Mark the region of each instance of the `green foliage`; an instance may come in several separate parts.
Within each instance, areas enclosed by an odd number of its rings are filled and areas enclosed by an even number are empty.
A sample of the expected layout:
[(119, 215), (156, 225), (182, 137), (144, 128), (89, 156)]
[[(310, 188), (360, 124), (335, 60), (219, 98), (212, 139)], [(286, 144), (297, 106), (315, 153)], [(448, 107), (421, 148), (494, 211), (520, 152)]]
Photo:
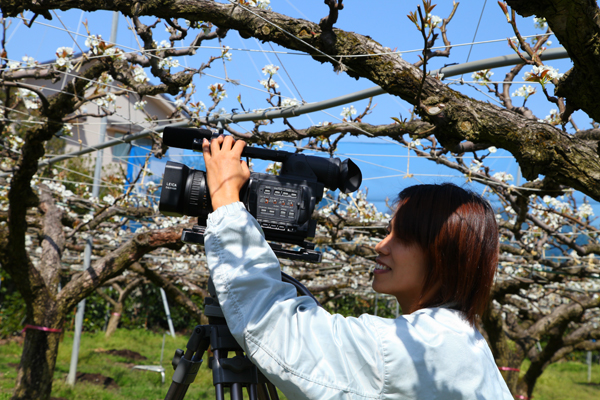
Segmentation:
[[(325, 309), (332, 313), (340, 314), (346, 317), (351, 316), (358, 317), (363, 314), (374, 314), (375, 310), (375, 296), (370, 297), (366, 297), (355, 295), (343, 295), (325, 302), (323, 305)], [(379, 295), (377, 303), (377, 315), (384, 318), (396, 318), (396, 299), (389, 296), (383, 296)], [(401, 311), (399, 308), (399, 312), (401, 315)]]
[[(120, 327), (130, 329), (147, 328), (158, 332), (168, 330), (169, 328), (159, 288), (151, 284), (143, 284), (125, 301), (124, 311), (122, 315)], [(192, 328), (196, 325), (195, 319), (184, 309), (175, 305), (167, 296), (174, 328), (177, 332), (186, 331)], [(196, 304), (201, 305), (202, 303), (201, 298), (192, 296), (191, 298)]]
[[(169, 329), (163, 304), (159, 289), (151, 284), (140, 285), (126, 300), (118, 329), (148, 329), (158, 332), (163, 332)], [(6, 271), (0, 269), (0, 339), (4, 339), (19, 335), (25, 323), (26, 309), (20, 294)], [(112, 309), (112, 305), (94, 291), (86, 300), (83, 332), (94, 333), (104, 330)], [(186, 332), (196, 326), (196, 320), (184, 309), (178, 306), (167, 297), (174, 326), (176, 332)], [(66, 331), (72, 331), (74, 327), (76, 308), (66, 317), (65, 324)], [(191, 296), (192, 301), (200, 306), (203, 300), (196, 296)], [(114, 289), (108, 289), (109, 294)]]
[(23, 322), (26, 315), (26, 308), (20, 294), (16, 288), (14, 283), (10, 278), (8, 274), (4, 269), (0, 269), (0, 339), (5, 339), (19, 334), (23, 327)]
[[(119, 330), (107, 340), (102, 332), (90, 334), (84, 332), (81, 342), (78, 372), (90, 374), (100, 374), (113, 379), (118, 387), (107, 387), (85, 382), (78, 382), (73, 389), (64, 382), (69, 371), (73, 333), (68, 331), (60, 345), (54, 378), (52, 397), (77, 400), (163, 399), (168, 391), (173, 371), (169, 363), (176, 348), (185, 348), (188, 337), (179, 335), (176, 339), (166, 335), (163, 363), (166, 371), (165, 385), (162, 384), (158, 373), (130, 369), (134, 365), (159, 365), (163, 335), (144, 330)], [(22, 346), (15, 343), (0, 346), (0, 400), (9, 400), (16, 377), (16, 365), (19, 361)], [(203, 364), (195, 381), (190, 387), (185, 399), (214, 399), (214, 390), (212, 386), (212, 375), (206, 364)], [(114, 349), (135, 351), (148, 359), (136, 360), (106, 353), (105, 351)]]
[[(588, 400), (594, 400), (600, 398), (600, 365), (596, 362), (592, 368), (592, 378), (591, 383), (587, 383), (587, 365), (582, 363), (569, 361), (555, 363), (550, 365), (539, 378), (534, 389), (533, 396), (536, 400), (563, 400), (567, 399)], [(521, 368), (521, 374), (524, 374), (530, 364), (529, 360), (525, 360)]]

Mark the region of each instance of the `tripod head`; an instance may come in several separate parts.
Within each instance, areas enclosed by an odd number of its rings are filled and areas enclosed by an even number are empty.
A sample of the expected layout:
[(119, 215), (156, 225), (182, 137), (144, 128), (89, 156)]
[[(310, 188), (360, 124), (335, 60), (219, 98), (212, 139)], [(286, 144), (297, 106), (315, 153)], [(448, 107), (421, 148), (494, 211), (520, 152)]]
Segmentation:
[[(203, 361), (204, 354), (210, 346), (213, 353), (208, 365), (213, 372), (213, 384), (215, 388), (216, 400), (225, 400), (225, 389), (229, 387), (231, 400), (243, 400), (243, 389), (246, 388), (250, 400), (279, 400), (276, 389), (247, 357), (230, 332), (220, 307), (213, 282), (209, 278), (208, 285), (209, 296), (205, 298), (204, 314), (208, 317), (209, 324), (196, 326), (186, 346), (186, 351), (179, 349), (175, 352), (172, 363), (175, 370), (170, 388), (164, 400), (182, 400), (185, 396), (189, 386), (194, 380)], [(299, 295), (305, 295), (311, 297), (320, 307), (320, 304), (307, 288), (294, 278), (282, 272), (282, 280), (295, 286)], [(228, 358), (230, 352), (234, 353), (234, 357)]]

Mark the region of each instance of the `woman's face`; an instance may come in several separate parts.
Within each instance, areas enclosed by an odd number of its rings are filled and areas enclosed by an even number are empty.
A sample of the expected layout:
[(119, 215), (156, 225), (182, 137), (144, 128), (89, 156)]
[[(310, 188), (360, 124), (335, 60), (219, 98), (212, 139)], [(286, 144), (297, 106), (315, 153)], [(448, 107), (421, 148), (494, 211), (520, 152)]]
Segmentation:
[(378, 254), (372, 287), (376, 292), (395, 296), (398, 300), (404, 314), (414, 313), (421, 294), (427, 273), (427, 261), (424, 252), (415, 244), (408, 244), (404, 243), (394, 235), (393, 218), (388, 229), (388, 234), (375, 248)]

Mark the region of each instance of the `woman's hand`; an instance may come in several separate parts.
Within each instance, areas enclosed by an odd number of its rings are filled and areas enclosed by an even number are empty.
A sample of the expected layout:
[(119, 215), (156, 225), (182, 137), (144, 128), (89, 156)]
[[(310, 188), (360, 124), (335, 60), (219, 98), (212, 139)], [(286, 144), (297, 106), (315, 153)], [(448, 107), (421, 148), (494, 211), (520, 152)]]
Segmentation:
[(210, 142), (204, 138), (202, 148), (207, 174), (207, 183), (211, 199), (213, 210), (215, 210), (221, 206), (240, 201), (239, 193), (243, 186), (250, 177), (250, 172), (246, 162), (241, 160), (241, 153), (246, 144), (243, 140), (236, 141), (230, 136), (220, 136)]

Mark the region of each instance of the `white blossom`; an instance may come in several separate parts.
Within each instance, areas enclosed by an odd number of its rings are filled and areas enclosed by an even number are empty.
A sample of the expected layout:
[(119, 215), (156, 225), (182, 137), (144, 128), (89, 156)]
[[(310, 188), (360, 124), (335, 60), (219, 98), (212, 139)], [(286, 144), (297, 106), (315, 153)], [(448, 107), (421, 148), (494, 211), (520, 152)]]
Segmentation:
[(35, 67), (38, 63), (39, 62), (35, 61), (33, 57), (25, 56), (23, 56), (22, 58), (23, 64), (26, 66), (24, 67), (30, 68)]
[(140, 83), (145, 83), (149, 81), (149, 79), (144, 70), (142, 66), (137, 65), (133, 68), (134, 80), (135, 82)]
[(180, 65), (178, 59), (173, 59), (173, 57), (166, 57), (168, 58), (161, 59), (159, 63), (159, 67), (163, 69), (168, 69), (172, 67), (177, 67)]
[(590, 217), (594, 215), (594, 212), (592, 206), (588, 203), (583, 203), (578, 209), (576, 214), (579, 218), (584, 219)]
[(410, 148), (416, 148), (417, 146), (421, 146), (421, 142), (420, 139), (415, 139), (411, 141), (408, 146)]
[(551, 66), (547, 65), (538, 66), (534, 65), (531, 71), (524, 73), (524, 80), (538, 82), (544, 85), (554, 79), (560, 79), (564, 74), (559, 73), (557, 69)]
[(123, 60), (124, 58), (124, 54), (122, 50), (118, 48), (114, 47), (109, 47), (111, 48), (106, 49), (105, 54), (113, 59), (119, 60)]
[(222, 50), (222, 52), (221, 57), (226, 61), (231, 61), (232, 59), (232, 53), (228, 50), (232, 49), (228, 46), (225, 46)]
[(107, 203), (112, 204), (115, 200), (114, 196), (113, 196), (109, 194), (105, 196), (104, 196), (102, 200), (103, 202)]
[(215, 83), (208, 86), (209, 91), (210, 89), (209, 96), (212, 98), (214, 102), (218, 102), (222, 100), (226, 97), (227, 97), (226, 91), (223, 84), (219, 83)]
[(479, 71), (474, 72), (471, 76), (474, 81), (479, 83), (481, 85), (485, 85), (491, 81), (491, 77), (494, 73), (490, 70), (488, 69), (484, 69)]
[(104, 97), (96, 99), (94, 101), (98, 106), (103, 107), (107, 107), (114, 106), (116, 102), (116, 96), (112, 93), (107, 93)]
[(21, 63), (16, 61), (9, 61), (8, 64), (8, 68), (11, 70), (16, 70), (20, 69)]
[(282, 107), (288, 107), (297, 106), (300, 104), (298, 100), (296, 99), (284, 98), (281, 103)]
[(267, 10), (271, 10), (271, 7), (269, 6), (270, 2), (270, 0), (249, 0), (245, 3), (248, 5), (252, 7), (256, 7), (258, 8)]
[(515, 91), (512, 95), (514, 97), (523, 97), (526, 99), (530, 96), (534, 94), (535, 94), (536, 90), (530, 85), (523, 85), (523, 86)]
[(141, 100), (134, 103), (134, 109), (137, 110), (143, 110), (147, 104), (147, 101), (143, 100)]
[(72, 124), (66, 123), (64, 125), (63, 123), (63, 128), (61, 129), (60, 134), (62, 136), (72, 136)]
[(542, 17), (538, 18), (539, 17), (534, 17), (533, 19), (535, 28), (542, 29), (546, 29), (548, 26), (546, 19)]
[(270, 79), (266, 80), (260, 80), (259, 83), (266, 89), (271, 89), (269, 88), (275, 89), (279, 88), (279, 86), (273, 79)]
[(99, 45), (101, 39), (101, 35), (95, 36), (97, 35), (91, 35), (86, 39), (85, 43), (84, 43), (86, 47), (93, 48)]
[(472, 159), (471, 162), (469, 169), (470, 172), (478, 172), (482, 166), (483, 164), (482, 162), (476, 159)]
[(276, 74), (279, 68), (279, 66), (276, 66), (272, 64), (269, 64), (262, 68), (262, 71), (264, 75), (272, 77), (272, 76)]
[(506, 183), (507, 182), (511, 181), (514, 179), (512, 175), (505, 172), (498, 172), (493, 175), (493, 178)]
[(162, 40), (158, 46), (157, 44), (157, 48), (160, 49), (164, 49), (172, 47), (170, 42), (166, 40)]
[(353, 105), (349, 106), (351, 107), (343, 107), (343, 110), (340, 115), (344, 118), (346, 119), (350, 119), (352, 116), (357, 114), (357, 111)]
[(561, 122), (560, 114), (557, 109), (550, 109), (550, 114), (546, 116), (543, 120), (539, 120), (538, 122), (545, 122), (554, 125), (560, 124)]
[(18, 96), (22, 99), (24, 104), (27, 109), (37, 109), (40, 107), (41, 101), (38, 95), (34, 92), (30, 90), (23, 88), (18, 88)]
[(441, 17), (435, 15), (429, 14), (428, 13), (428, 18), (431, 22), (432, 29), (442, 24), (443, 21)]
[(189, 106), (192, 110), (192, 114), (197, 117), (198, 117), (200, 113), (206, 111), (206, 107), (204, 103), (201, 101), (199, 101), (195, 103), (189, 103)]

